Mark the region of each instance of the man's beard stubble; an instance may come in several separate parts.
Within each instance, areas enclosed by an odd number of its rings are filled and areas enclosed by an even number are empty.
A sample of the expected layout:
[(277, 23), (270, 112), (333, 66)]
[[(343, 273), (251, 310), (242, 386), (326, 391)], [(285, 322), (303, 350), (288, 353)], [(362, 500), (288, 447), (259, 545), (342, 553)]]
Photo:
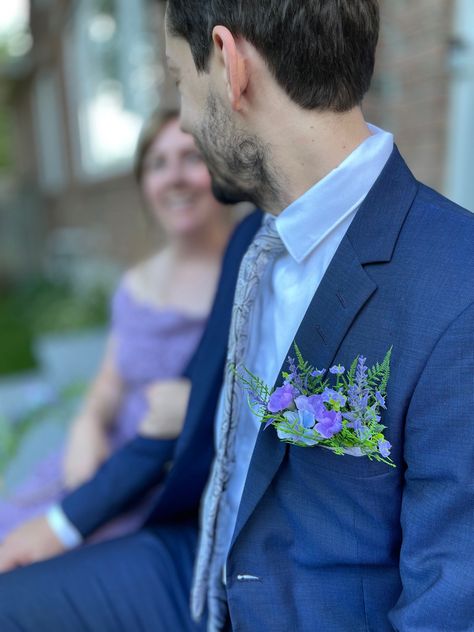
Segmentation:
[(257, 136), (252, 136), (237, 129), (234, 122), (222, 103), (211, 93), (207, 101), (205, 114), (200, 129), (195, 132), (195, 140), (208, 166), (212, 180), (212, 189), (215, 196), (221, 203), (232, 204), (244, 201), (250, 201), (263, 210), (268, 210), (274, 207), (276, 200), (281, 199), (279, 182), (269, 163), (269, 150)]

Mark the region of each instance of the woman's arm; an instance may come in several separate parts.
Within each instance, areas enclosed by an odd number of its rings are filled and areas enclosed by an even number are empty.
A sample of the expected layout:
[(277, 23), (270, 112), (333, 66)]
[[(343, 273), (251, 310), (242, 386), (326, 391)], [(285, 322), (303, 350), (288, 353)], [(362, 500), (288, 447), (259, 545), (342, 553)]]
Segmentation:
[(91, 478), (101, 463), (108, 457), (109, 453), (107, 438), (107, 431), (111, 426), (121, 401), (123, 392), (123, 383), (116, 368), (115, 355), (115, 341), (111, 336), (108, 341), (102, 364), (98, 373), (87, 395), (81, 410), (72, 423), (66, 446), (63, 469), (65, 486), (71, 490)]

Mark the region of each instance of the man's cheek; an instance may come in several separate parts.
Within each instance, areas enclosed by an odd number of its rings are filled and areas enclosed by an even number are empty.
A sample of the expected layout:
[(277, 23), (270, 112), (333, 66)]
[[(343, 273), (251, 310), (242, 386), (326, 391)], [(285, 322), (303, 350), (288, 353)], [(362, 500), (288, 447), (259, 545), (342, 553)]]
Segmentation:
[(183, 132), (193, 134), (196, 128), (196, 118), (194, 109), (191, 105), (189, 100), (182, 93), (181, 97), (180, 110), (180, 126)]
[(180, 113), (180, 127), (183, 132), (192, 134), (192, 131), (189, 119), (186, 108), (183, 103), (183, 101), (181, 98)]

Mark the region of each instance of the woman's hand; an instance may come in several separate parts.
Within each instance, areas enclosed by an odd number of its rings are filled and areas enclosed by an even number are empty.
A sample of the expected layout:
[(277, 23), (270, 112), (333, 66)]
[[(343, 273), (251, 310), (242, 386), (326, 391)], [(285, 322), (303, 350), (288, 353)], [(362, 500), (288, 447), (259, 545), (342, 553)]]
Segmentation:
[(77, 418), (71, 428), (66, 448), (63, 466), (64, 484), (69, 489), (74, 489), (91, 478), (105, 459), (109, 456), (110, 451), (108, 443), (106, 429), (97, 419), (84, 417)]
[(77, 487), (92, 477), (104, 460), (108, 457), (110, 452), (107, 437), (108, 431), (115, 422), (115, 416), (120, 406), (123, 390), (123, 383), (116, 366), (116, 342), (110, 335), (101, 367), (88, 392), (81, 411), (72, 424), (68, 437), (63, 465), (64, 483), (69, 490)]
[(11, 531), (0, 545), (0, 573), (6, 572), (18, 567), (23, 566), (49, 558), (64, 552), (65, 548), (56, 536), (49, 525), (45, 515), (29, 520)]
[(191, 388), (191, 384), (189, 380), (185, 379), (177, 379), (154, 382), (147, 390), (146, 393), (149, 405), (149, 410), (139, 427), (139, 432), (141, 435), (157, 439), (175, 439), (181, 432), (184, 421)]

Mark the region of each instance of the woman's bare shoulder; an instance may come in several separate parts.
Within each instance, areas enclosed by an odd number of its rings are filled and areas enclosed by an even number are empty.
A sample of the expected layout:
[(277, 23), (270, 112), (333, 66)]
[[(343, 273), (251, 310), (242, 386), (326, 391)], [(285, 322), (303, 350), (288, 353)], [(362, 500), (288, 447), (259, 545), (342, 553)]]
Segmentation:
[(123, 283), (136, 299), (146, 300), (155, 297), (158, 289), (161, 284), (161, 279), (163, 275), (167, 257), (165, 251), (160, 251), (147, 258), (128, 270), (124, 275), (123, 279)]

